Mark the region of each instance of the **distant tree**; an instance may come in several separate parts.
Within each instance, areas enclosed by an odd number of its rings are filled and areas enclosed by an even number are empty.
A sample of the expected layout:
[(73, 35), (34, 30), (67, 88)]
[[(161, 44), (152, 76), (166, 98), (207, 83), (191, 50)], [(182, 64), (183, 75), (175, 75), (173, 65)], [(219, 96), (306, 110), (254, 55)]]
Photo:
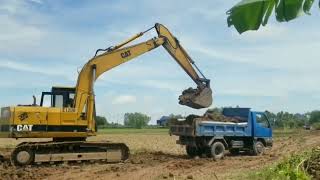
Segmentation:
[(269, 111), (265, 111), (266, 114), (269, 120), (272, 127), (274, 127), (275, 126), (276, 114), (273, 113)]
[(320, 130), (320, 123), (319, 122), (317, 123), (312, 124), (312, 127), (316, 130)]
[(308, 120), (307, 115), (308, 114), (300, 114), (298, 113), (294, 114), (287, 112), (285, 112), (281, 111), (276, 114), (272, 113), (273, 112), (266, 111), (266, 113), (269, 119), (272, 126), (272, 127), (277, 128), (294, 128), (303, 127)]
[(308, 118), (307, 113), (303, 114), (297, 113), (295, 115), (294, 113), (294, 118), (296, 121), (296, 126), (299, 127), (303, 127), (308, 122)]
[(140, 129), (143, 127), (145, 127), (151, 119), (152, 118), (146, 115), (141, 113), (136, 112), (134, 113), (125, 113), (124, 118), (124, 122), (125, 126), (128, 126)]
[(107, 119), (105, 117), (101, 116), (96, 116), (96, 118), (95, 118), (98, 128), (100, 126), (104, 126), (108, 125)]
[(309, 123), (311, 124), (320, 123), (320, 111), (312, 111), (310, 114), (310, 118)]

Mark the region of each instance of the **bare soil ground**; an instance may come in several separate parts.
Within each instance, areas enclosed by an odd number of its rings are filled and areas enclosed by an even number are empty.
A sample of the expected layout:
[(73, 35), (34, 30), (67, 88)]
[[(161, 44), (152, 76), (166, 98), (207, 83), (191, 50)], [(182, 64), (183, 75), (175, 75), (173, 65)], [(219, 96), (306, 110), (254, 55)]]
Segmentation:
[(217, 161), (210, 159), (191, 159), (187, 157), (184, 148), (175, 144), (176, 137), (165, 134), (103, 134), (96, 137), (90, 138), (90, 140), (108, 140), (116, 142), (123, 142), (127, 144), (131, 150), (131, 157), (127, 162), (116, 164), (90, 163), (78, 163), (46, 165), (37, 165), (20, 168), (11, 166), (8, 161), (9, 154), (13, 147), (24, 140), (0, 139), (0, 154), (4, 154), (6, 161), (0, 164), (0, 179), (30, 179), (69, 180), (93, 179), (97, 180), (102, 179), (199, 179), (234, 179), (246, 173), (261, 169), (295, 153), (298, 153), (320, 145), (320, 131), (300, 131), (298, 132), (280, 137), (280, 136), (274, 138), (274, 147), (266, 152), (264, 156), (255, 156), (243, 155), (235, 156), (227, 155), (223, 160)]

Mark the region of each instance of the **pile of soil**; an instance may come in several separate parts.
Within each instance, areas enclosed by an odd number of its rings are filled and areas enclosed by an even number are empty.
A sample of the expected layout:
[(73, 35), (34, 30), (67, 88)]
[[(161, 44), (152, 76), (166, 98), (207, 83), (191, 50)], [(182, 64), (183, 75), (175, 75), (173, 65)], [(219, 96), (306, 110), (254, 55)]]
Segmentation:
[(228, 117), (223, 115), (222, 113), (214, 111), (207, 111), (204, 115), (200, 116), (192, 114), (188, 116), (187, 116), (185, 121), (178, 121), (178, 119), (173, 118), (169, 120), (170, 123), (168, 124), (173, 125), (192, 125), (194, 121), (206, 121), (225, 122), (231, 122), (235, 123), (246, 122), (246, 119), (245, 119), (241, 117)]
[(34, 172), (34, 170), (31, 166), (23, 167), (16, 167), (11, 165), (10, 162), (4, 162), (0, 164), (0, 179), (7, 179), (20, 180), (37, 179), (41, 179), (47, 175), (50, 175), (51, 173), (47, 171), (47, 173), (42, 173), (38, 174)]
[(231, 122), (235, 123), (246, 122), (246, 119), (244, 119), (241, 117), (228, 117), (221, 114), (223, 113), (218, 112), (214, 112), (208, 111), (204, 114), (204, 118), (205, 118), (209, 121), (227, 122)]
[(318, 147), (313, 150), (310, 158), (306, 161), (305, 160), (304, 166), (308, 173), (309, 174), (315, 179), (320, 179), (320, 147)]

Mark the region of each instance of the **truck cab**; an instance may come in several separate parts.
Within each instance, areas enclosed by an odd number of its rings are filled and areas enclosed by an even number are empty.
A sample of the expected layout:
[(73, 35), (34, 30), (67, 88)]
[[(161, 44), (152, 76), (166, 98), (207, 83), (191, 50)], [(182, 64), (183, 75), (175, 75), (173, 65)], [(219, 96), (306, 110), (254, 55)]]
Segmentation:
[(272, 137), (272, 130), (271, 125), (267, 116), (264, 112), (251, 111), (251, 108), (223, 108), (222, 115), (226, 117), (238, 119), (240, 122), (224, 122), (206, 119), (202, 117), (196, 118), (192, 121), (192, 124), (185, 124), (180, 122), (179, 124), (171, 124), (169, 132), (172, 135), (180, 136), (177, 144), (185, 145), (188, 156), (200, 156), (204, 155), (218, 159), (222, 158), (226, 149), (232, 154), (238, 154), (241, 152), (248, 152), (254, 155), (259, 155), (263, 154), (266, 148), (271, 147), (273, 142)]

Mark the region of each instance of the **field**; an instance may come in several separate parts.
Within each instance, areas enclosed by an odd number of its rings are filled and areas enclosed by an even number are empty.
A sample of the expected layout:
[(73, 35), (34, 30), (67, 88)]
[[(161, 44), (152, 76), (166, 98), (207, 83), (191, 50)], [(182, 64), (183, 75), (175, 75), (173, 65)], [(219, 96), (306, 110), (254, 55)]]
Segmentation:
[[(222, 160), (218, 161), (214, 161), (211, 159), (191, 159), (186, 156), (184, 148), (175, 144), (176, 140), (176, 136), (169, 136), (166, 129), (144, 129), (140, 130), (128, 129), (106, 129), (100, 131), (99, 136), (90, 138), (89, 140), (106, 140), (116, 142), (123, 142), (127, 144), (131, 151), (131, 158), (126, 162), (118, 164), (89, 163), (84, 163), (80, 164), (76, 163), (70, 164), (38, 165), (21, 168), (16, 168), (4, 163), (0, 165), (0, 178), (5, 179), (50, 179), (54, 180), (59, 179), (152, 179), (241, 179), (249, 173), (261, 170), (278, 162), (284, 158), (320, 145), (319, 131), (305, 131), (301, 130), (289, 131), (276, 131), (274, 134), (274, 147), (267, 151), (265, 155), (256, 157), (247, 155), (234, 156), (228, 155)], [(7, 159), (12, 147), (23, 140), (0, 139), (0, 151)]]

